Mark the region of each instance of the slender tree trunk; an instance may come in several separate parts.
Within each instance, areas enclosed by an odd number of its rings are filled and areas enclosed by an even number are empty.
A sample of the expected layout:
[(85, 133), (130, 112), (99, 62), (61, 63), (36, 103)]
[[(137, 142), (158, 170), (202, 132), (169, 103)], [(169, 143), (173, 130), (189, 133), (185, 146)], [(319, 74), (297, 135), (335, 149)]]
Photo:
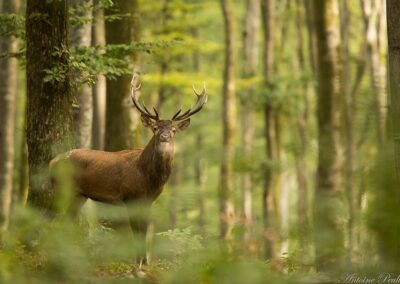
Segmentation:
[[(140, 42), (141, 38), (141, 28), (140, 13), (139, 0), (131, 0), (131, 15), (130, 19), (131, 25), (131, 40), (136, 43)], [(133, 133), (133, 143), (137, 148), (141, 143), (141, 130), (140, 117), (138, 113), (133, 107), (129, 108), (130, 122), (131, 120), (130, 129), (131, 133)], [(132, 56), (133, 66), (133, 71), (136, 73), (140, 73), (141, 69), (141, 57), (139, 52), (133, 52)]]
[[(9, 215), (11, 207), (13, 180), (14, 164), (14, 143), (15, 115), (17, 88), (18, 63), (16, 58), (0, 58), (0, 146), (0, 244), (1, 244), (4, 231), (7, 229), (9, 222)], [(14, 35), (0, 38), (0, 53), (6, 52), (13, 53), (18, 52), (18, 42)], [(18, 13), (19, 7), (19, 0), (4, 0), (0, 9), (1, 13)]]
[[(199, 216), (198, 223), (201, 236), (206, 237), (207, 232), (206, 229), (206, 214), (205, 197), (204, 199), (205, 193), (204, 194), (207, 177), (207, 163), (204, 159), (199, 157), (199, 159), (195, 162), (195, 166), (196, 180), (198, 187), (198, 196)], [(203, 142), (203, 135), (199, 134), (196, 139), (197, 147), (198, 151), (202, 151), (204, 147)]]
[[(113, 80), (107, 78), (106, 95), (106, 122), (105, 149), (111, 151), (116, 151), (133, 147), (134, 135), (132, 128), (132, 124), (130, 112), (131, 107), (130, 98), (130, 89), (131, 75), (122, 75)], [(120, 19), (106, 22), (106, 38), (107, 44), (129, 44), (132, 40), (134, 35), (137, 31), (133, 29), (132, 21), (133, 21), (134, 10), (137, 6), (136, 0), (124, 1), (126, 0), (116, 0), (112, 9), (105, 9), (105, 15), (108, 16), (115, 14), (119, 14), (130, 13), (129, 17), (124, 16)], [(133, 54), (132, 57), (126, 60), (133, 60)]]
[(381, 28), (382, 18), (385, 19), (384, 6), (384, 2), (379, 0), (362, 0), (361, 3), (364, 20), (366, 44), (367, 46), (367, 53), (371, 75), (373, 88), (375, 92), (376, 121), (378, 144), (379, 150), (383, 149), (384, 144), (386, 137), (386, 116), (387, 118), (386, 89), (387, 85), (386, 80), (386, 42), (381, 40), (382, 26)]
[(333, 270), (343, 264), (344, 247), (343, 212), (344, 208), (340, 184), (341, 155), (340, 138), (340, 79), (340, 43), (339, 20), (339, 8), (337, 0), (330, 0), (324, 1), (314, 0), (313, 5), (317, 42), (317, 53), (318, 85), (317, 89), (318, 99), (317, 103), (318, 125), (318, 163), (316, 187), (314, 197), (314, 217), (316, 265), (317, 270), (322, 271)]
[(342, 73), (341, 83), (343, 100), (343, 135), (344, 133), (343, 141), (345, 151), (344, 154), (344, 176), (345, 180), (344, 182), (349, 211), (349, 218), (347, 226), (347, 257), (350, 264), (354, 259), (354, 252), (356, 248), (355, 235), (355, 227), (357, 223), (355, 219), (356, 215), (357, 207), (353, 177), (354, 171), (354, 131), (353, 122), (354, 118), (353, 114), (354, 110), (354, 104), (351, 89), (351, 72), (349, 44), (349, 39), (351, 32), (349, 29), (351, 28), (350, 17), (347, 0), (340, 0), (340, 23), (341, 39), (342, 43), (341, 47)]
[[(92, 145), (93, 149), (103, 150), (104, 148), (105, 127), (106, 95), (106, 79), (104, 75), (97, 75), (96, 82), (92, 89), (93, 103), (93, 114), (92, 137)], [(94, 4), (93, 15), (92, 42), (92, 46), (105, 46), (105, 32), (104, 15), (104, 11), (97, 6), (99, 0), (95, 0)]]
[(388, 38), (389, 70), (390, 96), (391, 131), (394, 146), (397, 179), (400, 180), (400, 123), (399, 119), (400, 115), (400, 87), (399, 83), (400, 73), (400, 32), (399, 28), (400, 24), (400, 2), (395, 0), (387, 0), (387, 30)]
[(313, 74), (316, 78), (317, 68), (317, 46), (315, 30), (314, 19), (314, 13), (313, 9), (314, 9), (313, 5), (312, 0), (303, 0), (304, 2), (306, 18), (306, 21), (308, 33), (308, 44), (310, 63), (311, 69), (312, 67)]
[[(303, 80), (301, 91), (301, 109), (298, 114), (296, 120), (297, 129), (299, 137), (298, 146), (296, 149), (295, 158), (295, 162), (298, 191), (298, 204), (297, 208), (298, 216), (298, 223), (299, 245), (305, 256), (309, 256), (309, 236), (310, 224), (308, 215), (309, 207), (308, 197), (309, 195), (308, 190), (307, 169), (306, 160), (308, 137), (309, 104), (308, 95), (308, 84)], [(296, 47), (297, 52), (296, 57), (296, 69), (298, 70), (299, 82), (304, 75), (303, 70), (306, 70), (306, 66), (304, 57), (303, 34), (302, 30), (304, 25), (304, 16), (303, 7), (300, 2), (300, 0), (296, 0), (296, 21), (295, 23), (297, 32)]]
[[(207, 237), (206, 224), (206, 219), (205, 192), (205, 187), (207, 179), (207, 172), (208, 166), (206, 161), (202, 156), (204, 149), (204, 134), (200, 129), (196, 135), (196, 146), (198, 157), (195, 161), (194, 166), (196, 181), (198, 188), (197, 199), (198, 203), (199, 215), (198, 222), (200, 235), (203, 237)], [(201, 64), (200, 60), (201, 58), (199, 51), (195, 50), (193, 54), (193, 68), (195, 73), (200, 72)], [(199, 39), (199, 32), (197, 27), (192, 28), (192, 34), (195, 39)]]
[[(69, 76), (67, 24), (68, 11), (66, 1), (44, 1), (28, 0), (26, 10), (26, 40), (27, 48), (26, 52), (27, 92), (27, 136), (30, 189), (28, 200), (31, 204), (43, 209), (51, 207), (53, 198), (53, 194), (49, 191), (48, 183), (48, 163), (55, 155), (72, 148), (72, 141), (71, 137), (72, 129), (72, 97), (70, 91), (70, 80)], [(62, 80), (46, 79), (46, 70), (53, 69), (62, 70)]]
[(20, 146), (20, 163), (18, 171), (19, 180), (19, 184), (16, 200), (21, 204), (25, 205), (26, 202), (28, 197), (29, 187), (29, 182), (28, 161), (28, 155), (26, 139), (26, 119), (23, 125), (24, 125), (24, 131)]
[(235, 40), (235, 32), (234, 23), (233, 4), (231, 0), (220, 0), (222, 10), (224, 19), (225, 37), (225, 59), (223, 81), (223, 155), (221, 167), (221, 183), (219, 192), (220, 204), (220, 236), (226, 239), (231, 239), (231, 231), (233, 227), (234, 219), (234, 208), (232, 200), (234, 181), (233, 165), (235, 150), (236, 113), (235, 80), (236, 53)]
[[(263, 234), (265, 238), (265, 256), (268, 258), (275, 258), (275, 252), (273, 243), (277, 236), (277, 232), (273, 231), (274, 226), (273, 211), (274, 213), (273, 202), (273, 193), (272, 191), (278, 183), (278, 177), (274, 171), (274, 166), (279, 162), (279, 151), (278, 114), (271, 102), (267, 99), (264, 106), (264, 119), (265, 129), (266, 153), (268, 160), (264, 175), (264, 186), (262, 202), (263, 210), (264, 232)], [(274, 18), (275, 0), (262, 0), (261, 10), (262, 12), (264, 39), (264, 76), (265, 86), (269, 93), (273, 92), (274, 57), (274, 31), (275, 27), (274, 22)]]
[[(78, 102), (79, 106), (75, 119), (75, 132), (77, 136), (77, 147), (82, 148), (91, 148), (93, 115), (93, 103), (91, 86), (84, 84), (81, 86), (75, 86), (73, 93)], [(92, 22), (91, 20), (82, 24), (73, 25), (70, 31), (70, 42), (72, 47), (87, 47), (91, 46)], [(92, 10), (88, 9), (82, 10), (83, 7), (87, 5), (93, 5), (93, 1), (89, 0), (69, 0), (70, 7), (76, 9), (75, 17), (76, 16), (82, 17), (90, 19), (92, 15)], [(74, 70), (72, 77), (73, 82), (78, 80), (83, 74), (78, 70)]]
[[(248, 0), (246, 6), (246, 13), (244, 21), (243, 42), (244, 40), (244, 57), (243, 78), (250, 78), (256, 75), (257, 69), (258, 52), (259, 52), (257, 35), (259, 26), (260, 9), (260, 0)], [(255, 92), (254, 88), (250, 87), (246, 92), (246, 96), (242, 102), (242, 118), (241, 116), (242, 131), (243, 155), (247, 158), (251, 158), (255, 128), (255, 120), (254, 113), (249, 103), (250, 99)], [(243, 213), (246, 230), (245, 239), (249, 240), (250, 236), (250, 231), (252, 220), (252, 212), (253, 208), (252, 191), (253, 183), (250, 171), (243, 174), (242, 186), (243, 194)]]

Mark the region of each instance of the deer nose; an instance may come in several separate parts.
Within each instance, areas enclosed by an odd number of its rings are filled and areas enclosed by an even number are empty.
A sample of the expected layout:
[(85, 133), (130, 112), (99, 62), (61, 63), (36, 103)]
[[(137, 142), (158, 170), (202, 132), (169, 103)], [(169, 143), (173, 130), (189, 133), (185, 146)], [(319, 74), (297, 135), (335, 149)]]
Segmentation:
[(163, 142), (167, 142), (169, 141), (169, 137), (170, 138), (168, 133), (161, 133), (160, 136), (160, 141)]

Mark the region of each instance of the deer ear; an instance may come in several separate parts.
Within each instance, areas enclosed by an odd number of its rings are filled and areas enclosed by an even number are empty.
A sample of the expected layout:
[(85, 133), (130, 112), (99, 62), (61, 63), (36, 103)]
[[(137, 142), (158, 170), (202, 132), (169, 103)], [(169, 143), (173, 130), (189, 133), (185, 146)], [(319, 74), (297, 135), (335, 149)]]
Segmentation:
[(143, 126), (148, 127), (146, 128), (151, 128), (154, 124), (153, 120), (150, 118), (146, 116), (142, 115), (141, 114), (141, 119)]
[(181, 131), (187, 128), (190, 124), (190, 118), (187, 119), (178, 123), (176, 127), (178, 131)]

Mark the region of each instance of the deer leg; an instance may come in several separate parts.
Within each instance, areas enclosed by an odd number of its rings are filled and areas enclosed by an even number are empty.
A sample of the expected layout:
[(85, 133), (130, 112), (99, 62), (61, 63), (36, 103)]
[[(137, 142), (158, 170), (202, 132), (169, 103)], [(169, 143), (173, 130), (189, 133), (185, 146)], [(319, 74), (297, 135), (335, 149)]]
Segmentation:
[(144, 206), (140, 203), (131, 204), (131, 203), (127, 205), (128, 215), (129, 221), (135, 240), (138, 241), (137, 250), (135, 254), (136, 262), (141, 265), (143, 264), (147, 264), (146, 249), (146, 236), (148, 225), (148, 218), (149, 206)]
[(72, 199), (70, 204), (67, 210), (67, 214), (71, 217), (75, 219), (78, 217), (81, 210), (87, 199), (88, 198), (79, 194), (72, 198)]

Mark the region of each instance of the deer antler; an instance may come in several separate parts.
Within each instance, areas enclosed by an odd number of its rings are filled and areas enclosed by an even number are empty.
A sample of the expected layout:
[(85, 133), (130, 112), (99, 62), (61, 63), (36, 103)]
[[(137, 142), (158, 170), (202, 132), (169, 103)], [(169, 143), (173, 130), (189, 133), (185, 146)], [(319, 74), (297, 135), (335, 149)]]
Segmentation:
[(140, 89), (141, 85), (140, 83), (137, 87), (134, 86), (135, 76), (133, 76), (131, 82), (131, 95), (132, 101), (138, 111), (143, 115), (152, 119), (156, 120), (156, 121), (160, 120), (159, 115), (157, 111), (153, 106), (153, 108), (155, 115), (150, 112), (143, 104), (143, 106), (138, 102), (137, 98), (137, 94), (136, 92)]
[(188, 118), (194, 114), (200, 111), (205, 103), (207, 102), (206, 87), (204, 82), (203, 84), (203, 89), (201, 93), (199, 94), (193, 84), (193, 90), (196, 96), (197, 96), (197, 100), (196, 103), (193, 108), (191, 108), (182, 114), (180, 114), (181, 112), (181, 108), (172, 118), (173, 121), (178, 121), (183, 120)]

